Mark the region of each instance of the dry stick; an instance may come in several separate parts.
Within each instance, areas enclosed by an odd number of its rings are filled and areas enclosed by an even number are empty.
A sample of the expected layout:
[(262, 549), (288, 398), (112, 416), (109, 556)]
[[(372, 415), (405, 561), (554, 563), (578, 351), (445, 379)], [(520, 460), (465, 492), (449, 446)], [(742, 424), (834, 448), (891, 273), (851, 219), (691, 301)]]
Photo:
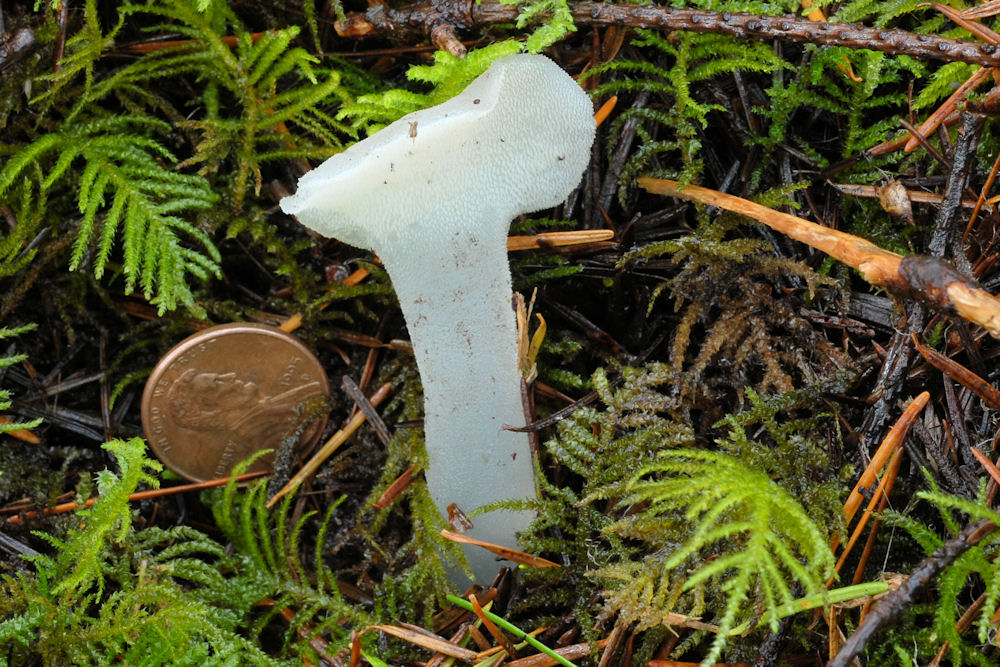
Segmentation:
[(615, 664), (614, 657), (628, 628), (628, 624), (624, 625), (616, 624), (607, 638), (607, 644), (602, 654), (597, 667), (610, 667)]
[[(619, 177), (629, 157), (632, 153), (632, 148), (638, 128), (642, 119), (639, 115), (633, 115), (624, 122), (619, 134), (618, 144), (615, 149), (609, 162), (607, 170), (599, 191), (598, 205), (601, 210), (608, 211), (619, 188)], [(650, 94), (648, 90), (638, 92), (631, 108), (636, 110), (644, 108), (648, 105)]]
[(682, 188), (676, 181), (644, 177), (638, 179), (639, 186), (654, 194), (677, 197), (728, 210), (754, 219), (794, 239), (820, 250), (857, 269), (868, 282), (877, 285), (905, 289), (905, 284), (899, 274), (902, 257), (895, 253), (885, 250), (862, 238), (816, 224), (795, 216), (771, 209), (742, 198), (694, 185), (687, 185)]
[[(991, 44), (919, 34), (901, 30), (887, 30), (854, 24), (820, 23), (798, 16), (763, 16), (751, 14), (657, 7), (580, 2), (570, 5), (575, 25), (616, 26), (722, 34), (764, 41), (779, 39), (794, 42), (872, 50), (924, 59), (966, 62), (991, 67), (1000, 66), (1000, 49)], [(427, 0), (396, 9), (380, 4), (363, 13), (347, 13), (345, 22), (335, 24), (338, 34), (350, 38), (383, 37), (406, 39), (416, 37), (434, 39), (434, 31), (443, 25), (463, 29), (515, 22), (519, 11), (518, 6), (487, 2), (476, 4), (470, 0)], [(439, 39), (434, 41), (441, 49), (448, 46)]]
[[(608, 638), (604, 638), (593, 644), (585, 642), (553, 649), (553, 652), (568, 660), (575, 660), (588, 656), (594, 648), (602, 649), (608, 644)], [(552, 657), (543, 653), (539, 653), (506, 663), (506, 667), (553, 667), (559, 663)]]
[[(942, 154), (934, 145), (930, 143), (929, 139), (919, 132), (921, 131), (916, 128), (906, 120), (900, 118), (898, 122), (926, 151), (946, 169), (950, 172), (952, 169), (952, 162)], [(952, 117), (949, 114), (948, 118)]]
[(921, 561), (899, 588), (890, 592), (875, 602), (855, 632), (850, 636), (834, 659), (828, 662), (827, 667), (848, 667), (880, 629), (894, 623), (907, 609), (924, 586), (969, 549), (973, 547), (997, 529), (996, 524), (984, 519), (967, 526), (956, 536), (938, 548), (928, 557)]
[(958, 240), (954, 223), (969, 176), (975, 162), (975, 155), (979, 142), (979, 138), (986, 119), (985, 115), (964, 111), (961, 115), (961, 125), (956, 138), (956, 143), (952, 158), (952, 167), (945, 190), (945, 197), (938, 211), (934, 230), (928, 246), (929, 253), (937, 257), (944, 257), (948, 251), (959, 260), (968, 264), (965, 251), (955, 245)]
[(955, 312), (962, 317), (985, 328), (994, 338), (1000, 338), (1000, 300), (957, 271), (943, 259), (916, 255), (904, 257), (881, 248), (862, 238), (816, 224), (795, 216), (771, 209), (748, 200), (689, 184), (681, 189), (679, 182), (645, 177), (638, 179), (639, 186), (655, 194), (678, 197), (721, 208), (752, 218), (796, 240), (811, 246), (858, 270), (866, 281), (920, 300), (936, 308)]
[(598, 392), (591, 392), (582, 398), (546, 417), (530, 423), (523, 427), (504, 425), (504, 429), (518, 432), (538, 432), (561, 421), (577, 410), (594, 402), (599, 398)]
[(344, 375), (342, 379), (342, 388), (355, 403), (357, 409), (364, 413), (368, 422), (384, 445), (388, 446), (392, 438), (390, 431), (384, 421), (372, 405), (364, 395), (358, 385), (348, 375)]

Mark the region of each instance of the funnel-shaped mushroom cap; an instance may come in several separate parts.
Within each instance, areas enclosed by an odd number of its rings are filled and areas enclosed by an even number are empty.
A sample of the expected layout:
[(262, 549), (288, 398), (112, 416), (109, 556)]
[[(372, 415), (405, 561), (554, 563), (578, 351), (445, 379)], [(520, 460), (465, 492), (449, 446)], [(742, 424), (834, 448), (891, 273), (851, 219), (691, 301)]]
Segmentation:
[(502, 225), (502, 230), (483, 230), (487, 235), (506, 234), (508, 223), (518, 215), (554, 206), (563, 201), (579, 181), (587, 163), (595, 129), (591, 104), (585, 92), (560, 68), (545, 56), (520, 54), (500, 58), (459, 95), (440, 105), (409, 114), (367, 139), (334, 156), (300, 179), (297, 193), (280, 201), (282, 209), (321, 234), (380, 253), (385, 241), (404, 243), (415, 234), (424, 236), (436, 225), (438, 233), (449, 234), (448, 225), (463, 225), (472, 220)]

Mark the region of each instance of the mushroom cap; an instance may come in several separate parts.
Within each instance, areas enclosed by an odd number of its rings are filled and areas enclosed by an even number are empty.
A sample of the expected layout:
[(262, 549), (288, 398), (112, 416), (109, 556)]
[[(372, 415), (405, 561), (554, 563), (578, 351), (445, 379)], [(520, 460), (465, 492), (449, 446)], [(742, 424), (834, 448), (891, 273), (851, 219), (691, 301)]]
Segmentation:
[(499, 228), (483, 230), (486, 237), (506, 234), (511, 220), (518, 215), (559, 205), (579, 182), (589, 158), (595, 130), (591, 101), (577, 83), (553, 61), (540, 55), (518, 54), (499, 58), (460, 94), (440, 105), (411, 113), (331, 158), (300, 179), (297, 193), (280, 201), (281, 208), (318, 233), (380, 253), (385, 243), (401, 243), (439, 233), (446, 234), (472, 224), (491, 225)]

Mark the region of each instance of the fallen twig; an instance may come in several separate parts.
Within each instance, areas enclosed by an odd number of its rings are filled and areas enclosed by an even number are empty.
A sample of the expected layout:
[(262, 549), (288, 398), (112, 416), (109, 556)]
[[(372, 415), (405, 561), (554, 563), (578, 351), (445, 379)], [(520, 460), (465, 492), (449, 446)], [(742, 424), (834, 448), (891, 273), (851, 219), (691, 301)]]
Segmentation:
[(796, 240), (815, 248), (856, 269), (871, 284), (888, 288), (908, 297), (917, 299), (935, 308), (956, 313), (962, 317), (985, 328), (994, 338), (1000, 338), (1000, 300), (960, 273), (942, 258), (917, 255), (904, 257), (879, 247), (863, 238), (819, 225), (795, 216), (771, 209), (748, 200), (694, 185), (681, 186), (677, 181), (640, 177), (638, 185), (651, 193), (678, 197), (731, 211), (754, 219)]
[(967, 526), (956, 536), (938, 548), (928, 557), (921, 561), (902, 585), (875, 602), (856, 630), (846, 641), (837, 655), (828, 663), (826, 667), (847, 667), (861, 652), (879, 630), (894, 623), (913, 602), (915, 597), (924, 586), (965, 552), (997, 529), (997, 525), (984, 519)]
[[(872, 50), (924, 59), (966, 62), (991, 67), (1000, 66), (1000, 49), (991, 44), (850, 24), (819, 22), (795, 15), (773, 16), (664, 7), (578, 2), (569, 6), (576, 25), (615, 26), (723, 34), (764, 41), (779, 39), (794, 42)], [(489, 2), (476, 3), (471, 0), (428, 0), (396, 8), (380, 2), (363, 13), (348, 12), (345, 20), (335, 26), (341, 36), (350, 38), (387, 37), (398, 39), (426, 38), (439, 47), (459, 56), (465, 55), (465, 48), (456, 38), (454, 31), (516, 21), (519, 11), (518, 6)]]

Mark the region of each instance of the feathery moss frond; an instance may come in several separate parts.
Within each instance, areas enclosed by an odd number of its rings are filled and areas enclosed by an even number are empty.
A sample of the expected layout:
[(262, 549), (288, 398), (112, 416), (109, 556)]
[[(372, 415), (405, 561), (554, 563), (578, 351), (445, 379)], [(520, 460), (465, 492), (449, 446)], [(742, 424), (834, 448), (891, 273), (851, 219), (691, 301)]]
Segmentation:
[(162, 471), (162, 464), (144, 456), (146, 444), (137, 438), (128, 441), (114, 440), (102, 446), (114, 455), (120, 468), (120, 474), (116, 475), (107, 469), (95, 475), (99, 499), (92, 507), (79, 510), (78, 515), (85, 519), (87, 539), (71, 539), (63, 543), (58, 557), (57, 566), (64, 574), (53, 588), (52, 594), (69, 593), (95, 585), (98, 597), (104, 590), (104, 575), (99, 566), (108, 542), (121, 542), (131, 533), (131, 509), (128, 503), (128, 497), (141, 482), (158, 488), (158, 479), (149, 473)]
[(567, 0), (531, 0), (524, 2), (513, 0), (501, 0), (502, 4), (517, 5), (520, 10), (515, 24), (519, 30), (528, 25), (540, 23), (528, 37), (524, 44), (514, 40), (504, 40), (471, 51), (463, 58), (458, 58), (443, 50), (435, 51), (433, 65), (413, 65), (407, 72), (407, 78), (411, 81), (429, 84), (433, 87), (426, 94), (397, 88), (360, 96), (356, 101), (346, 104), (337, 115), (337, 120), (350, 119), (352, 128), (364, 130), (367, 134), (371, 134), (408, 113), (439, 104), (457, 95), (474, 79), (485, 71), (495, 59), (524, 50), (531, 53), (539, 53), (569, 32), (576, 31)]
[[(55, 105), (60, 95), (73, 86), (82, 76), (84, 94), (77, 96), (67, 120), (72, 121), (85, 107), (83, 103), (95, 82), (94, 70), (95, 64), (114, 43), (117, 34), (124, 25), (124, 14), (119, 14), (114, 27), (105, 33), (102, 29), (97, 0), (84, 0), (82, 11), (82, 20), (79, 30), (66, 39), (65, 52), (56, 71), (40, 78), (39, 82), (47, 85), (35, 99), (45, 109)], [(54, 0), (52, 10), (57, 11), (56, 5), (60, 4), (60, 0)]]
[[(21, 430), (28, 430), (36, 427), (42, 423), (42, 418), (21, 422), (0, 422), (0, 434)], [(15, 337), (36, 329), (35, 323), (18, 327), (0, 327), (0, 342)], [(24, 354), (10, 354), (0, 357), (0, 370), (4, 369), (22, 362), (28, 357)], [(11, 407), (10, 394), (8, 390), (0, 389), (0, 411), (6, 410)]]
[(62, 539), (39, 533), (55, 550), (55, 554), (28, 556), (35, 568), (34, 574), (0, 575), (0, 640), (12, 665), (26, 664), (39, 657), (48, 665), (100, 666), (117, 663), (151, 665), (301, 665), (301, 659), (280, 659), (267, 654), (260, 647), (259, 635), (280, 612), (283, 616), (286, 652), (319, 660), (309, 641), (320, 634), (328, 639), (331, 653), (344, 649), (349, 638), (344, 621), (365, 625), (369, 620), (361, 608), (347, 604), (338, 591), (336, 576), (323, 565), (323, 537), (340, 502), (333, 503), (319, 523), (319, 540), (315, 548), (315, 571), (299, 559), (306, 524), (314, 525), (308, 513), (292, 523), (289, 518), (290, 496), (273, 515), (266, 509), (263, 482), (241, 492), (233, 481), (225, 490), (216, 492), (215, 512), (232, 543), (233, 550), (191, 527), (133, 529), (129, 497), (140, 483), (156, 487), (159, 463), (146, 457), (144, 443), (139, 439), (112, 442), (105, 446), (117, 460), (121, 473), (101, 472), (96, 477), (98, 500), (91, 508), (77, 511), (80, 522)]
[[(62, 131), (47, 133), (12, 156), (0, 172), (0, 201), (9, 192), (30, 187), (34, 164), (48, 165), (37, 187), (46, 192), (66, 182), (75, 183), (76, 206), (81, 215), (69, 268), (80, 268), (97, 238), (92, 271), (100, 279), (108, 266), (116, 239), (121, 236), (126, 293), (137, 287), (163, 311), (174, 308), (179, 303), (195, 305), (187, 281), (188, 274), (201, 278), (219, 274), (219, 253), (206, 233), (184, 218), (210, 209), (218, 199), (204, 177), (177, 172), (163, 166), (163, 161), (174, 162), (174, 157), (152, 134), (167, 129), (165, 123), (145, 117), (111, 116), (88, 122), (69, 123)], [(185, 238), (196, 242), (203, 250), (195, 250), (183, 243)]]
[[(702, 451), (686, 412), (691, 399), (677, 393), (683, 374), (667, 364), (655, 363), (643, 368), (620, 368), (614, 381), (601, 370), (590, 381), (606, 408), (583, 407), (558, 424), (558, 435), (544, 444), (563, 475), (560, 487), (550, 483), (539, 469), (542, 498), (532, 505), (539, 517), (522, 542), (533, 553), (563, 555), (566, 567), (530, 577), (542, 587), (541, 600), (549, 600), (568, 588), (575, 594), (565, 604), (576, 604), (580, 595), (603, 596), (605, 610), (617, 614), (618, 622), (648, 633), (654, 648), (658, 640), (654, 629), (690, 620), (694, 631), (672, 655), (679, 656), (698, 645), (707, 632), (718, 633), (710, 656), (759, 621), (769, 625), (792, 613), (791, 601), (812, 595), (820, 602), (834, 561), (821, 525), (836, 531), (842, 510), (838, 493), (842, 485), (824, 456), (833, 420), (830, 415), (813, 416), (824, 392), (842, 390), (845, 377), (790, 393), (765, 397), (748, 393), (749, 408), (713, 425), (729, 432), (716, 441), (720, 451)], [(593, 613), (580, 608), (581, 619)]]
[[(719, 35), (676, 32), (668, 38), (654, 30), (636, 30), (638, 37), (632, 41), (633, 46), (655, 49), (663, 54), (661, 62), (617, 60), (604, 63), (585, 72), (582, 78), (607, 75), (615, 77), (595, 87), (591, 94), (596, 98), (640, 90), (658, 93), (669, 98), (665, 107), (625, 111), (612, 124), (607, 144), (609, 153), (614, 150), (618, 136), (628, 119), (637, 115), (649, 121), (650, 127), (641, 126), (636, 130), (643, 143), (629, 158), (619, 176), (619, 199), (623, 201), (637, 174), (641, 173), (691, 182), (700, 174), (702, 166), (698, 156), (701, 146), (701, 134), (710, 112), (721, 109), (718, 105), (697, 100), (691, 93), (692, 84), (707, 80), (722, 72), (741, 71), (771, 72), (792, 66), (775, 54), (769, 45), (748, 42)], [(664, 166), (678, 162), (682, 165), (679, 171)]]
[(444, 102), (458, 94), (474, 79), (487, 70), (494, 60), (503, 56), (520, 52), (523, 48), (521, 44), (511, 39), (470, 51), (465, 58), (458, 58), (445, 51), (435, 51), (433, 65), (413, 65), (407, 72), (407, 78), (412, 81), (428, 84), (433, 87), (425, 94), (402, 89), (393, 89), (379, 93), (359, 96), (356, 102), (345, 104), (337, 115), (338, 120), (350, 118), (352, 127), (371, 134), (408, 113)]
[(238, 607), (227, 593), (225, 549), (199, 532), (186, 528), (133, 530), (128, 498), (139, 483), (158, 484), (152, 473), (161, 469), (159, 462), (146, 458), (143, 440), (111, 441), (104, 446), (117, 459), (120, 474), (105, 471), (97, 475), (98, 500), (92, 507), (78, 511), (79, 522), (62, 541), (41, 534), (57, 550), (53, 556), (39, 555), (27, 557), (35, 567), (35, 575), (0, 576), (0, 640), (12, 665), (35, 663), (39, 657), (47, 665), (99, 666), (116, 663), (151, 665), (279, 665), (236, 630), (250, 606)]
[[(695, 569), (685, 577), (682, 592), (711, 583), (726, 595), (727, 603), (718, 621), (719, 633), (705, 661), (713, 663), (725, 644), (725, 634), (735, 626), (739, 616), (759, 604), (761, 619), (775, 631), (781, 615), (779, 608), (792, 602), (795, 596), (792, 586), (797, 583), (809, 594), (821, 594), (825, 589), (824, 582), (833, 572), (834, 559), (824, 535), (796, 501), (765, 474), (721, 453), (702, 450), (680, 449), (664, 453), (661, 460), (642, 469), (630, 484), (622, 502), (650, 505), (643, 513), (649, 517), (681, 511), (685, 519), (696, 526), (691, 537), (664, 562), (663, 567), (669, 571), (691, 565), (710, 552), (718, 556)], [(627, 530), (627, 522), (609, 530)], [(749, 599), (754, 592), (758, 600)]]
[[(338, 71), (318, 66), (319, 60), (302, 48), (292, 45), (301, 30), (295, 26), (252, 35), (229, 7), (221, 2), (204, 14), (182, 0), (164, 0), (143, 4), (126, 4), (121, 11), (126, 15), (152, 15), (166, 22), (150, 29), (156, 32), (179, 34), (189, 40), (181, 45), (154, 51), (95, 86), (91, 96), (96, 102), (123, 88), (140, 87), (146, 81), (190, 73), (203, 81), (205, 115), (180, 122), (182, 128), (196, 130), (200, 137), (193, 154), (181, 164), (200, 166), (203, 174), (215, 173), (226, 160), (235, 161), (231, 206), (240, 212), (249, 186), (258, 194), (262, 183), (261, 166), (270, 161), (312, 157), (326, 158), (342, 145), (343, 137), (353, 134), (348, 127), (336, 121), (324, 108), (350, 100)], [(235, 109), (224, 108), (223, 97), (235, 100)], [(234, 48), (223, 39), (225, 32), (235, 36)]]
[[(0, 146), (0, 205), (9, 206), (18, 224), (0, 238), (0, 276), (23, 270), (36, 252), (29, 244), (38, 233), (74, 217), (69, 202), (78, 211), (79, 225), (70, 263), (73, 268), (89, 263), (97, 277), (116, 267), (113, 247), (120, 242), (124, 291), (140, 291), (164, 311), (182, 304), (198, 312), (192, 289), (195, 279), (220, 275), (219, 257), (211, 238), (221, 228), (234, 235), (247, 228), (250, 216), (242, 216), (249, 191), (259, 194), (265, 164), (294, 159), (327, 158), (354, 132), (332, 116), (335, 108), (351, 98), (341, 80), (346, 76), (353, 81), (357, 69), (336, 61), (326, 64), (296, 44), (300, 28), (292, 25), (252, 34), (227, 3), (156, 0), (123, 3), (112, 13), (93, 0), (85, 0), (78, 20), (70, 22), (66, 54), (55, 71), (31, 75), (38, 121), (19, 125)], [(131, 48), (117, 43), (127, 22), (154, 36), (134, 58), (109, 60), (107, 53)], [(192, 83), (192, 96), (167, 94), (163, 90)], [(220, 199), (228, 204), (228, 211), (217, 210)], [(168, 36), (170, 41), (156, 45), (155, 38)], [(290, 255), (283, 247), (275, 256)], [(273, 233), (267, 240), (279, 246)]]
[(519, 13), (515, 24), (518, 29), (522, 29), (527, 25), (542, 22), (527, 38), (525, 42), (526, 49), (532, 53), (537, 53), (550, 46), (568, 33), (576, 30), (570, 9), (567, 0), (530, 0), (524, 3), (517, 0), (501, 0), (501, 4), (519, 6)]
[(236, 574), (226, 584), (227, 594), (237, 596), (252, 605), (265, 599), (269, 600), (268, 608), (252, 623), (251, 632), (257, 636), (282, 610), (296, 610), (287, 620), (286, 644), (298, 654), (317, 658), (308, 638), (323, 635), (329, 643), (332, 653), (346, 646), (350, 636), (343, 626), (345, 620), (363, 624), (368, 622), (367, 616), (360, 608), (347, 604), (339, 590), (336, 577), (324, 564), (322, 539), (343, 497), (329, 505), (319, 525), (313, 561), (308, 569), (299, 556), (306, 526), (314, 525), (311, 512), (304, 514), (292, 523), (290, 516), (294, 494), (287, 495), (273, 512), (267, 508), (267, 480), (260, 480), (241, 491), (234, 479), (253, 463), (253, 457), (235, 467), (229, 483), (223, 490), (209, 493), (216, 522), (233, 545), (235, 553), (230, 562)]

